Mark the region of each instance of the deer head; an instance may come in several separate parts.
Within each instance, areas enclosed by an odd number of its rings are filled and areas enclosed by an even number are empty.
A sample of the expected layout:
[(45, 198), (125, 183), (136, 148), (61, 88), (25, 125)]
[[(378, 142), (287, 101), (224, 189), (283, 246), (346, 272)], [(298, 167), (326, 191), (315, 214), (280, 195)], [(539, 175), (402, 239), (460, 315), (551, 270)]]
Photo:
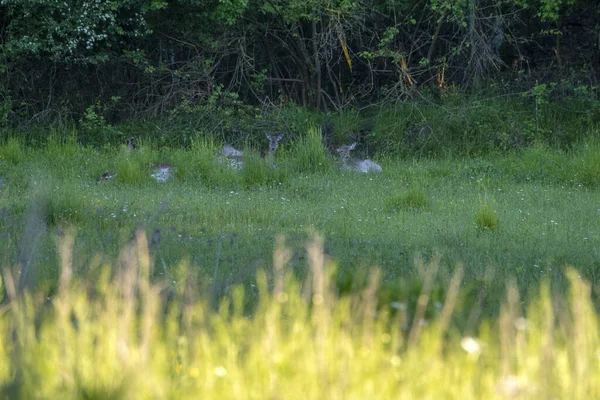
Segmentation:
[(339, 155), (343, 158), (349, 158), (350, 156), (350, 151), (354, 150), (356, 146), (357, 143), (355, 141), (353, 144), (349, 145), (342, 145), (336, 150)]
[(271, 154), (275, 152), (278, 148), (279, 143), (282, 139), (284, 137), (284, 133), (276, 136), (265, 132), (266, 137), (269, 141), (269, 153), (267, 154)]

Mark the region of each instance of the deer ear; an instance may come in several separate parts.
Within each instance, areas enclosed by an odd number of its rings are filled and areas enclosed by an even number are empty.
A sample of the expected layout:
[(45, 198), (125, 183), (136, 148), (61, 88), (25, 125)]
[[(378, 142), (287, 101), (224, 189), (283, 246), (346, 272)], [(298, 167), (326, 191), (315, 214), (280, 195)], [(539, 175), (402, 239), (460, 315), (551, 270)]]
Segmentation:
[(267, 132), (265, 132), (265, 134), (268, 140), (269, 139), (270, 140), (271, 139), (271, 135)]
[(284, 134), (281, 134), (277, 136), (277, 140), (279, 141), (280, 140), (284, 137)]
[(352, 150), (356, 147), (357, 143), (355, 142), (353, 143), (351, 143), (353, 144), (349, 146), (349, 150)]

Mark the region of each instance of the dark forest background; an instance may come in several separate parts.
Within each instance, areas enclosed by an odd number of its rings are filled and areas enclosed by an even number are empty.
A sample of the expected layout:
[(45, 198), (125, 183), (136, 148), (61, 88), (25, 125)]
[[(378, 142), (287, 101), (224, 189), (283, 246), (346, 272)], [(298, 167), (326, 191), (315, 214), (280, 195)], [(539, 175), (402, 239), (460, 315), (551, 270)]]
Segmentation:
[[(472, 99), (476, 96), (527, 98), (532, 108), (532, 123), (539, 132), (543, 105), (569, 99), (578, 101), (577, 112), (587, 112), (586, 118), (597, 118), (598, 79), (600, 75), (600, 9), (597, 0), (133, 0), (1, 0), (0, 5), (0, 124), (5, 127), (30, 129), (36, 125), (64, 126), (78, 124), (90, 130), (121, 123), (190, 114), (213, 118), (212, 128), (240, 129), (222, 121), (252, 118), (252, 125), (269, 110), (293, 107), (330, 114), (348, 110), (360, 111), (383, 105), (423, 100), (435, 102), (451, 98)], [(415, 124), (401, 128), (408, 136), (434, 130), (434, 123)], [(527, 127), (516, 127), (509, 132), (514, 142)], [(279, 124), (293, 130), (293, 121), (280, 115)], [(120, 130), (116, 136), (129, 134)]]

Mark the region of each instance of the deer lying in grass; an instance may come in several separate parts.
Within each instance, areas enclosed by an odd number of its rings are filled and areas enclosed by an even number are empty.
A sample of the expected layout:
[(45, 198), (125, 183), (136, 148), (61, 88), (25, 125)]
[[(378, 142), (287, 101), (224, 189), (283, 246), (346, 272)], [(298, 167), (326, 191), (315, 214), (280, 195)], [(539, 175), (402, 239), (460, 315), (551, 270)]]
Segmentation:
[(152, 166), (153, 172), (150, 176), (158, 182), (166, 182), (171, 176), (171, 171), (175, 169), (172, 164), (166, 163), (155, 163)]
[(234, 169), (239, 170), (243, 167), (243, 152), (234, 148), (233, 146), (227, 144), (218, 152), (218, 162), (226, 162), (230, 167)]
[(225, 157), (239, 156), (243, 156), (243, 152), (234, 148), (234, 147), (228, 144), (226, 144), (220, 152), (220, 156), (221, 155)]
[[(232, 145), (227, 144), (219, 151), (218, 158), (219, 162), (225, 162), (229, 164), (229, 166), (237, 170), (239, 170), (243, 168), (244, 155), (242, 151), (235, 149)], [(268, 134), (270, 133), (264, 133), (269, 141), (269, 149), (264, 158), (272, 159), (284, 134), (277, 135), (277, 136)], [(270, 164), (273, 166), (275, 164)]]
[(342, 165), (344, 168), (359, 171), (364, 173), (375, 172), (382, 172), (381, 166), (373, 161), (367, 159), (363, 160), (350, 157), (350, 151), (354, 150), (356, 146), (356, 141), (352, 145), (342, 145), (335, 151), (341, 156), (342, 160)]

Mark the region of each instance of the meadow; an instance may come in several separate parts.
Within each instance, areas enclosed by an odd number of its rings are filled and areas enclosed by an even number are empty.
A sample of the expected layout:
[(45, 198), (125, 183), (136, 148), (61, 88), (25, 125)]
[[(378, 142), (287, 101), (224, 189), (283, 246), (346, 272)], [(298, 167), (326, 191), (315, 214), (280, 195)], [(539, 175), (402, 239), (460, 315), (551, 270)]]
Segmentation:
[[(143, 142), (132, 152), (125, 145), (84, 146), (73, 137), (50, 137), (43, 146), (31, 147), (12, 137), (0, 145), (0, 238), (5, 294), (0, 355), (6, 362), (0, 374), (4, 393), (31, 398), (49, 398), (63, 391), (75, 398), (185, 397), (201, 391), (208, 398), (265, 398), (298, 392), (311, 398), (397, 398), (407, 394), (479, 398), (484, 395), (557, 394), (597, 393), (598, 389), (582, 377), (597, 370), (598, 329), (595, 314), (600, 244), (600, 147), (593, 139), (565, 151), (538, 144), (521, 150), (474, 157), (418, 158), (379, 157), (383, 173), (362, 173), (341, 168), (339, 161), (323, 146), (320, 129), (312, 128), (299, 141), (282, 143), (273, 167), (249, 147), (240, 172), (218, 162), (219, 143), (198, 136), (187, 148), (171, 148)], [(150, 177), (154, 162), (173, 164), (173, 177), (161, 184)], [(109, 181), (99, 180), (107, 170), (116, 175)], [(434, 376), (446, 383), (428, 387)], [(543, 366), (550, 358), (558, 363), (551, 368)], [(41, 378), (45, 384), (36, 389), (33, 380)]]
[[(45, 147), (31, 150), (12, 138), (0, 147), (2, 186), (0, 200), (3, 262), (7, 265), (23, 265), (23, 285), (35, 284), (52, 294), (59, 274), (55, 237), (70, 229), (77, 231), (73, 257), (75, 274), (87, 276), (92, 259), (97, 264), (115, 259), (121, 248), (129, 242), (140, 227), (148, 233), (153, 260), (152, 275), (176, 286), (180, 273), (177, 266), (185, 262), (194, 280), (207, 286), (214, 295), (225, 293), (230, 285), (252, 281), (258, 268), (269, 268), (275, 236), (284, 235), (295, 254), (289, 265), (299, 279), (307, 273), (302, 246), (313, 231), (324, 235), (326, 255), (337, 263), (340, 286), (348, 285), (375, 265), (381, 269), (384, 283), (402, 286), (423, 278), (414, 260), (441, 259), (436, 282), (445, 287), (459, 262), (465, 265), (464, 286), (478, 291), (485, 287), (484, 308), (496, 312), (508, 278), (515, 278), (524, 297), (529, 288), (537, 289), (542, 278), (550, 278), (553, 290), (564, 291), (566, 281), (562, 272), (565, 265), (574, 265), (594, 287), (598, 284), (600, 199), (598, 192), (600, 165), (599, 147), (593, 141), (568, 152), (536, 146), (517, 152), (460, 159), (379, 159), (385, 172), (364, 174), (340, 168), (338, 161), (322, 145), (318, 128), (302, 141), (281, 145), (274, 170), (257, 155), (249, 154), (243, 170), (237, 171), (217, 162), (218, 144), (201, 138), (187, 149), (152, 148), (151, 142), (130, 153), (124, 146), (98, 148), (79, 146), (74, 139), (50, 139)], [(162, 184), (149, 177), (152, 162), (169, 162), (176, 168), (172, 178)], [(105, 170), (117, 174), (109, 182), (98, 182)]]

